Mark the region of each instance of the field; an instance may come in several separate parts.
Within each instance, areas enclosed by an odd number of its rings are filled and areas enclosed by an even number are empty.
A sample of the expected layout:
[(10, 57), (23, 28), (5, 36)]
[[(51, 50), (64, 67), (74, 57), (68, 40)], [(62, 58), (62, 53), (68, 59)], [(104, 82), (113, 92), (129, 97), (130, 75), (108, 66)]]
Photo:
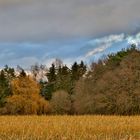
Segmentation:
[(0, 140), (140, 140), (140, 116), (130, 117), (108, 116), (1, 116), (0, 119)]

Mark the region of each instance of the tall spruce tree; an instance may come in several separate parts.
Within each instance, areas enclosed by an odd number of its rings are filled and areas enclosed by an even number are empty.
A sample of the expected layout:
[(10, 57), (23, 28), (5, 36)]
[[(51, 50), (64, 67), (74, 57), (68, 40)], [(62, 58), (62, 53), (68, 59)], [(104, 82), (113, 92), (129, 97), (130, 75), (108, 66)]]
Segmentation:
[(51, 82), (55, 82), (56, 78), (56, 72), (55, 65), (53, 63), (52, 66), (50, 68), (48, 73), (47, 74), (48, 82), (53, 83)]
[(0, 107), (3, 107), (6, 102), (6, 97), (12, 94), (11, 89), (11, 80), (15, 77), (15, 73), (14, 69), (9, 67), (6, 65), (4, 69), (0, 71)]

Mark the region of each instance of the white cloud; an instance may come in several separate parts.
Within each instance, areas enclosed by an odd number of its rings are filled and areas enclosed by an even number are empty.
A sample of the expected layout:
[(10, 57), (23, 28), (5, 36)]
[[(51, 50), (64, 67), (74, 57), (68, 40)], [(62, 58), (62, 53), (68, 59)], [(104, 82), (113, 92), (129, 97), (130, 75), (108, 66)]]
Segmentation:
[(93, 44), (95, 47), (95, 48), (87, 53), (85, 57), (89, 57), (98, 53), (102, 52), (106, 49), (110, 47), (115, 43), (123, 41), (125, 36), (123, 35), (125, 34), (121, 34), (119, 35), (112, 35), (105, 37), (97, 39), (95, 39), (89, 42), (88, 44), (91, 45)]
[(60, 44), (55, 42), (54, 44), (49, 43), (49, 44), (19, 43), (0, 43), (1, 52), (0, 53), (0, 67), (4, 66), (6, 64), (10, 65), (8, 66), (13, 66), (20, 65), (24, 68), (30, 68), (30, 66), (36, 63), (43, 64), (47, 65), (48, 67), (54, 62), (56, 58), (60, 59), (66, 64), (70, 67), (73, 62), (76, 61), (80, 62), (82, 60), (88, 63), (92, 62), (93, 60), (98, 58), (105, 53), (105, 54), (113, 52), (118, 51), (123, 48), (124, 48), (133, 43), (136, 43), (138, 46), (140, 43), (140, 33), (139, 33), (135, 35), (128, 35), (122, 34), (106, 36), (104, 37), (90, 40), (86, 40), (78, 42), (75, 44), (76, 41), (72, 42), (74, 43), (69, 42), (65, 44), (61, 43)]
[(130, 44), (136, 44), (137, 47), (140, 43), (140, 33), (137, 34), (133, 36), (128, 36), (126, 39), (129, 45)]

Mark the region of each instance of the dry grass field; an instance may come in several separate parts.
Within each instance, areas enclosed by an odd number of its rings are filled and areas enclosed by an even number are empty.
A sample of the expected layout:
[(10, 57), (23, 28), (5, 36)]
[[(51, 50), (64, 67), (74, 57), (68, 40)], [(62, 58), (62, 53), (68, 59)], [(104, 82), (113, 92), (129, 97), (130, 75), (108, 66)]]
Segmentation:
[(108, 116), (1, 116), (0, 119), (0, 140), (140, 140), (140, 116), (130, 117)]

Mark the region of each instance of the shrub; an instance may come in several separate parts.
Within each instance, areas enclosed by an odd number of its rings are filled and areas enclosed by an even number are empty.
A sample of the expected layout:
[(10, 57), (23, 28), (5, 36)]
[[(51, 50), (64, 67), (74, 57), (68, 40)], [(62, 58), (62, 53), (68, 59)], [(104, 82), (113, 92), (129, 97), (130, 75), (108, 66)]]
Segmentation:
[(70, 95), (66, 92), (61, 90), (59, 91), (58, 91), (54, 93), (53, 94), (51, 101), (52, 111), (54, 114), (69, 114), (71, 109), (71, 104)]

